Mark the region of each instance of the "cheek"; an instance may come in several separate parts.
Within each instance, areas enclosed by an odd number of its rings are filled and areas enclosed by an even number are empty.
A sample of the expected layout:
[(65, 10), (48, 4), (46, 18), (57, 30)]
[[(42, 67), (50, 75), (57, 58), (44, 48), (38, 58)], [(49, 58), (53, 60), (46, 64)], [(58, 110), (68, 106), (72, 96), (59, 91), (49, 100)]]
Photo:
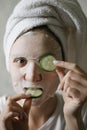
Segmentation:
[(11, 67), (10, 69), (10, 73), (13, 85), (15, 81), (16, 82), (20, 81), (20, 80), (22, 76), (18, 69), (14, 68), (16, 67)]
[(50, 90), (49, 88), (50, 91), (54, 89), (54, 90), (58, 87), (59, 81), (59, 80), (58, 76), (56, 72), (52, 72), (54, 73), (49, 73), (45, 75), (45, 80), (47, 83), (49, 87), (50, 85)]
[(12, 83), (14, 91), (18, 94), (23, 93), (23, 90), (20, 83), (22, 78), (20, 73), (17, 71), (12, 70), (10, 74), (11, 74)]
[(45, 80), (50, 81), (48, 82), (53, 82), (54, 83), (59, 81), (59, 80), (58, 76), (56, 72), (51, 72), (53, 73), (49, 72), (46, 74), (45, 75)]

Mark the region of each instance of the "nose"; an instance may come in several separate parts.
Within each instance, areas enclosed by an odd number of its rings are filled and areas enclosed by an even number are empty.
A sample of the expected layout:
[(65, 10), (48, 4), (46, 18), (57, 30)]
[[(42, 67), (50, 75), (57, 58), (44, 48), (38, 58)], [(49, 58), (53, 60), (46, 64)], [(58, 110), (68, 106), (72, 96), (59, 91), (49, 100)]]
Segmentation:
[(24, 80), (26, 80), (30, 82), (38, 82), (42, 80), (42, 76), (40, 70), (38, 66), (35, 62), (31, 61), (33, 62), (30, 62), (25, 68), (23, 76), (24, 74)]

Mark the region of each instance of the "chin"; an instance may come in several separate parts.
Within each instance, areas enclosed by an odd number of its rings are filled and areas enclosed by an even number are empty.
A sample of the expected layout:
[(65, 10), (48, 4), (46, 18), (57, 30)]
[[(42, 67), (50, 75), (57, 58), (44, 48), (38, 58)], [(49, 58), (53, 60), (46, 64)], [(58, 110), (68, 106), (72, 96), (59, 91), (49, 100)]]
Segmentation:
[(34, 98), (33, 97), (31, 106), (36, 107), (40, 107), (43, 103), (44, 102), (40, 99), (42, 98)]
[(40, 107), (46, 104), (44, 103), (47, 103), (47, 100), (49, 104), (49, 101), (48, 100), (53, 97), (48, 96), (46, 97), (44, 99), (42, 98), (36, 98), (32, 99), (32, 103), (31, 106), (34, 107)]

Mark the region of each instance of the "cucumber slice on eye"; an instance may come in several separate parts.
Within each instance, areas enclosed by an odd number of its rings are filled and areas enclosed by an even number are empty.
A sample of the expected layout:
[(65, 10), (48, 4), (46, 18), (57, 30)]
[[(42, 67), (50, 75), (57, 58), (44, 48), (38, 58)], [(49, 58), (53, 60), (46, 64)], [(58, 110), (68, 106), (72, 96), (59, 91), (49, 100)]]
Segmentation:
[(26, 90), (25, 94), (27, 95), (31, 95), (31, 98), (37, 98), (41, 96), (43, 92), (44, 91), (40, 88), (30, 88)]
[(49, 55), (42, 56), (40, 60), (40, 67), (44, 70), (49, 72), (54, 71), (56, 67), (53, 63), (54, 60), (56, 60), (54, 56), (50, 54), (47, 54)]

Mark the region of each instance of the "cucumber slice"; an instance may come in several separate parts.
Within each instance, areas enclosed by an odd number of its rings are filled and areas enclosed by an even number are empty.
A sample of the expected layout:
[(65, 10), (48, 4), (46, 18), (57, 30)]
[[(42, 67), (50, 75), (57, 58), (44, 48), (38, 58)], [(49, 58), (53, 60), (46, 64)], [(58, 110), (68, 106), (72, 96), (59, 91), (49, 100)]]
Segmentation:
[(27, 95), (31, 95), (31, 98), (37, 98), (41, 96), (43, 92), (44, 91), (40, 88), (30, 88), (26, 90), (25, 94)]
[(54, 56), (50, 54), (47, 54), (49, 55), (42, 56), (40, 60), (40, 67), (44, 70), (49, 72), (54, 71), (56, 67), (53, 63), (54, 60), (56, 60)]

